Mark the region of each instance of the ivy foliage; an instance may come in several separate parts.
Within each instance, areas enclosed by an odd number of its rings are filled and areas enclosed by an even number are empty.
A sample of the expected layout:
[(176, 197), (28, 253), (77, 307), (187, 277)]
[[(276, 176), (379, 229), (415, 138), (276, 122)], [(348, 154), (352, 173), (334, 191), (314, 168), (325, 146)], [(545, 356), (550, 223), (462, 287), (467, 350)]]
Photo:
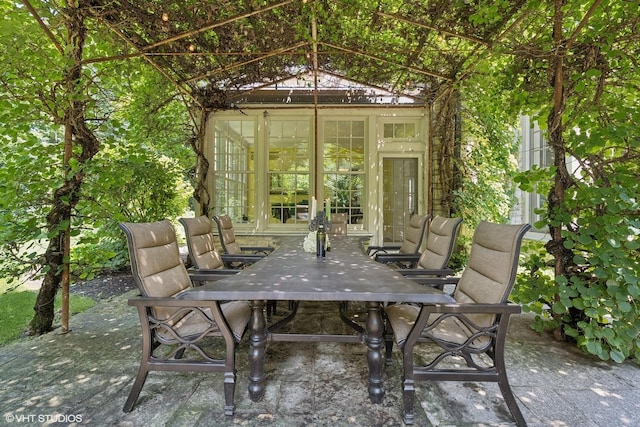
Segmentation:
[(473, 229), (481, 219), (499, 222), (508, 221), (510, 212), (515, 201), (515, 187), (511, 184), (518, 170), (518, 157), (519, 140), (513, 136), (517, 126), (517, 117), (508, 117), (504, 111), (495, 108), (502, 94), (479, 85), (477, 81), (470, 81), (461, 91), (464, 95), (462, 118), (463, 123), (460, 158), (458, 167), (462, 172), (463, 180), (457, 193), (457, 209)]
[[(537, 119), (543, 129), (555, 126), (556, 136), (546, 133), (555, 158), (554, 165), (530, 170), (517, 177), (517, 181), (525, 192), (534, 188), (548, 195), (546, 209), (541, 211), (543, 219), (537, 226), (562, 231), (549, 242), (531, 251), (526, 263), (527, 271), (521, 275), (513, 298), (538, 315), (535, 329), (552, 330), (561, 338), (576, 342), (580, 348), (605, 360), (620, 362), (628, 358), (637, 358), (640, 351), (640, 312), (638, 279), (640, 275), (640, 134), (638, 100), (640, 77), (636, 59), (640, 53), (637, 6), (631, 2), (605, 2), (591, 15), (586, 14), (592, 2), (568, 2), (562, 10), (562, 31), (572, 41), (561, 41), (567, 50), (562, 58), (562, 74), (557, 74), (557, 59), (551, 31), (534, 43), (522, 43), (505, 76), (515, 77), (513, 111), (527, 112)], [(552, 91), (561, 83), (562, 99), (554, 98)], [(560, 104), (561, 121), (551, 119)], [(547, 16), (546, 21), (553, 22), (554, 16)]]
[[(68, 173), (85, 176), (80, 200), (73, 210), (70, 224), (72, 230), (71, 275), (85, 279), (106, 268), (119, 269), (127, 262), (123, 236), (117, 226), (119, 221), (147, 221), (177, 217), (188, 207), (189, 170), (193, 161), (188, 142), (194, 133), (192, 121), (181, 98), (170, 83), (144, 62), (135, 60), (92, 63), (83, 68), (85, 83), (81, 97), (86, 106), (86, 122), (100, 142), (100, 152), (88, 162), (80, 163), (75, 159), (80, 147), (74, 146)], [(65, 65), (63, 56), (45, 36), (31, 15), (22, 8), (7, 8), (0, 23), (0, 44), (6, 47), (0, 55), (0, 120), (2, 124), (0, 160), (0, 245), (0, 275), (11, 280), (43, 275), (47, 270), (43, 257), (47, 243), (68, 221), (52, 228), (48, 221), (56, 189), (64, 185), (65, 173), (63, 162), (65, 134), (63, 124), (67, 101), (60, 91)], [(85, 57), (99, 57), (111, 50), (114, 42), (107, 34), (91, 32), (85, 46)], [(54, 30), (59, 16), (52, 10), (46, 18)], [(65, 34), (57, 34), (62, 41)]]

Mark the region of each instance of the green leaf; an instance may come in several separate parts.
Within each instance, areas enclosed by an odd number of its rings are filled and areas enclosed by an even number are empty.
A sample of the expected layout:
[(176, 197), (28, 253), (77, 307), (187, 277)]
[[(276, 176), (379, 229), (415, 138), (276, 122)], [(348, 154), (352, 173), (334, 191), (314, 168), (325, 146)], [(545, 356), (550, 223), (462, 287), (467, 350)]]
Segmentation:
[(627, 288), (629, 295), (635, 298), (636, 298), (640, 297), (640, 288), (638, 285), (632, 284), (634, 285), (629, 285)]
[(600, 77), (602, 73), (601, 72), (599, 69), (590, 69), (586, 71), (586, 76), (590, 78), (596, 77)]
[(626, 357), (622, 352), (616, 350), (612, 350), (609, 354), (612, 360), (618, 363), (623, 363)]
[(624, 313), (628, 313), (633, 311), (633, 306), (627, 301), (622, 301), (618, 303), (618, 308)]
[(565, 334), (574, 338), (579, 336), (579, 332), (577, 329), (569, 327), (566, 327), (564, 330)]
[(565, 306), (559, 301), (557, 301), (553, 303), (552, 309), (554, 313), (559, 314), (565, 313), (567, 310)]

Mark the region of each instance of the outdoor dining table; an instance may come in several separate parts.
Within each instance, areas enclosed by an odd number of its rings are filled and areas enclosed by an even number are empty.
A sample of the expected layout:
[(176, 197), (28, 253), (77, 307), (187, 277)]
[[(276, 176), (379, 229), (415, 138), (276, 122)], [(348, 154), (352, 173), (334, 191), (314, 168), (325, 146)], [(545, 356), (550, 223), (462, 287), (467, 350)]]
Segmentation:
[[(280, 247), (268, 256), (237, 274), (193, 288), (181, 296), (187, 299), (220, 301), (225, 300), (251, 300), (252, 312), (249, 324), (249, 396), (254, 401), (262, 400), (265, 390), (265, 378), (264, 367), (267, 341), (363, 342), (368, 346), (367, 357), (369, 371), (368, 388), (371, 403), (381, 403), (384, 396), (383, 378), (384, 350), (384, 327), (381, 304), (400, 301), (427, 304), (444, 304), (453, 302), (452, 298), (440, 290), (418, 284), (404, 277), (387, 266), (371, 260), (364, 252), (359, 238), (350, 236), (331, 236), (331, 249), (324, 258), (303, 250), (302, 238), (283, 238)], [(341, 303), (364, 302), (368, 306), (365, 327), (353, 334), (324, 334), (319, 332), (311, 334), (278, 333), (276, 328), (268, 327), (263, 308), (266, 300), (295, 301), (333, 301)]]

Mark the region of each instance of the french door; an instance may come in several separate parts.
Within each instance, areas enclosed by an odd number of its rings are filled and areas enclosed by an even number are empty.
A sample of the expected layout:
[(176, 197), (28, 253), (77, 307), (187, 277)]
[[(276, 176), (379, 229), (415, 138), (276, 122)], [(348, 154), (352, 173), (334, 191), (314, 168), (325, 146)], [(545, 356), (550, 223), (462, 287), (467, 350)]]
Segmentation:
[(402, 242), (406, 228), (412, 215), (418, 212), (418, 158), (393, 158), (387, 157), (383, 159), (382, 200), (382, 208), (383, 239), (385, 244)]

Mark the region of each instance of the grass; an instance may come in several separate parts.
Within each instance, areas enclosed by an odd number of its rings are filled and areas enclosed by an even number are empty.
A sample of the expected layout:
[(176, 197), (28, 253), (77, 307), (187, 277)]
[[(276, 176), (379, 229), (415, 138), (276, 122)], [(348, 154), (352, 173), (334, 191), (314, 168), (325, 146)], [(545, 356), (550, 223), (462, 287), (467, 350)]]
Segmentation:
[[(27, 329), (30, 321), (34, 314), (33, 308), (35, 304), (37, 293), (32, 291), (19, 289), (9, 292), (5, 292), (8, 287), (3, 279), (0, 279), (0, 308), (0, 324), (3, 326), (0, 329), (0, 346), (21, 338)], [(70, 295), (70, 315), (79, 313), (91, 307), (95, 304), (94, 300), (90, 298), (74, 295)], [(56, 313), (59, 309), (61, 304), (61, 295), (56, 295), (55, 307)]]

